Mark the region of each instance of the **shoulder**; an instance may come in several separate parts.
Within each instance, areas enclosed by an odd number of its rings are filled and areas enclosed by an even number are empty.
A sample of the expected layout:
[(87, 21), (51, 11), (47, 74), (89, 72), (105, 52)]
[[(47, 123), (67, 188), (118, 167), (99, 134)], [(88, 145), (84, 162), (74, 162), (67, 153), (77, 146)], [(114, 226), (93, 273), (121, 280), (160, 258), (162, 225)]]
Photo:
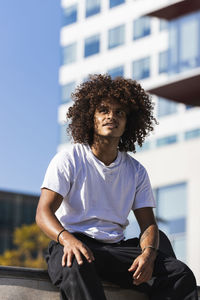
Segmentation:
[(78, 164), (76, 163), (79, 163), (84, 160), (85, 155), (87, 146), (81, 145), (83, 144), (72, 144), (68, 146), (64, 149), (60, 151), (53, 157), (52, 162), (56, 163), (58, 167), (63, 168), (69, 167), (70, 166), (74, 166)]
[(146, 170), (144, 166), (137, 160), (131, 155), (130, 154), (126, 152), (122, 152), (124, 162), (129, 166), (130, 166), (130, 168), (134, 169), (134, 171), (139, 173), (146, 172)]

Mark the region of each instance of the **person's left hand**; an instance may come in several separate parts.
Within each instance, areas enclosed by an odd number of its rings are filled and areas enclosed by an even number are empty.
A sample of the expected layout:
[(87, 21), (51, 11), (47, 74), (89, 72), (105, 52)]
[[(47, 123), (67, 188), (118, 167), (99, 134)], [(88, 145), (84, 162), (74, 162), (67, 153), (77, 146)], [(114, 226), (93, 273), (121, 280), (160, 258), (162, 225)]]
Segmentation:
[(133, 275), (133, 284), (138, 285), (142, 283), (146, 282), (152, 278), (153, 268), (154, 268), (155, 254), (150, 252), (151, 251), (146, 251), (140, 255), (136, 258), (131, 266), (128, 270), (130, 272), (134, 272)]

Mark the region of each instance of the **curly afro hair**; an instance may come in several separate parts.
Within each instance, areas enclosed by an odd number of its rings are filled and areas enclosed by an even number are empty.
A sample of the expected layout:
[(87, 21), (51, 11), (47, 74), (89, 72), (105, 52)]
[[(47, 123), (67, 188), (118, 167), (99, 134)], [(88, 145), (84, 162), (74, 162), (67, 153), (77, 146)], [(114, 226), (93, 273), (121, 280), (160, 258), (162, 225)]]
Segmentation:
[(150, 97), (139, 84), (135, 80), (118, 77), (112, 79), (110, 75), (107, 74), (103, 75), (94, 75), (90, 75), (88, 81), (82, 83), (72, 94), (72, 98), (74, 102), (73, 106), (70, 107), (67, 113), (67, 118), (72, 120), (71, 121), (68, 128), (68, 131), (72, 136), (75, 143), (79, 143), (92, 145), (93, 141), (94, 127), (94, 114), (97, 107), (101, 102), (103, 100), (110, 98), (119, 102), (128, 111), (125, 131), (120, 139), (118, 147), (119, 151), (126, 151), (136, 152), (135, 147), (136, 143), (141, 147), (146, 137), (153, 129), (154, 123), (157, 124), (157, 122), (153, 115), (153, 105)]

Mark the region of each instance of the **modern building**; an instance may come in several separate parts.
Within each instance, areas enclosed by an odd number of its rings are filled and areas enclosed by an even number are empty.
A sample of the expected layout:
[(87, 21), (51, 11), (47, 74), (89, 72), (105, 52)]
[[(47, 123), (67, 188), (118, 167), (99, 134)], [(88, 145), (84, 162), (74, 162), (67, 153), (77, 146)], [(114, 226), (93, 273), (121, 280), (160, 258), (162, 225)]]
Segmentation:
[(35, 217), (37, 204), (40, 196), (21, 193), (6, 191), (0, 191), (0, 254), (2, 254), (5, 250), (13, 248), (13, 233), (16, 228), (26, 224), (26, 225), (31, 224), (35, 222)]
[[(71, 143), (66, 135), (66, 125), (65, 116), (67, 107), (71, 105), (71, 93), (77, 85), (88, 78), (88, 74), (101, 73), (109, 73), (112, 77), (121, 76), (138, 80), (146, 90), (152, 93), (155, 106), (155, 114), (159, 122), (155, 129), (154, 133), (149, 136), (141, 149), (137, 146), (137, 153), (133, 156), (142, 163), (148, 171), (155, 194), (157, 207), (155, 211), (160, 228), (166, 232), (172, 241), (178, 258), (186, 262), (193, 270), (200, 285), (200, 236), (197, 231), (200, 226), (199, 212), (200, 208), (200, 107), (200, 35), (200, 2), (193, 0), (93, 0), (62, 0), (63, 20), (60, 39), (62, 53), (59, 80), (61, 88), (61, 103), (59, 109), (60, 141), (58, 151), (66, 147), (70, 147)], [(127, 236), (138, 231), (134, 217), (130, 216), (130, 225), (127, 231)]]

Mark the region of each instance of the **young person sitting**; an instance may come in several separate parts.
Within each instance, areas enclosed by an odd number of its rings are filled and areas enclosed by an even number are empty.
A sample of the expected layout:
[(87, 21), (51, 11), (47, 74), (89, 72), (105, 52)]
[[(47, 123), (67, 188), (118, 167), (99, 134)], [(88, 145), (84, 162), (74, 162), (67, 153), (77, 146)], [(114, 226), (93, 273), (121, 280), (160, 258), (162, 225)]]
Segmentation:
[[(136, 81), (119, 77), (113, 80), (109, 75), (92, 75), (90, 79), (79, 86), (73, 95), (74, 103), (68, 110), (67, 117), (71, 121), (69, 128), (75, 144), (70, 148), (59, 152), (51, 161), (42, 184), (41, 195), (37, 209), (36, 220), (41, 229), (53, 240), (49, 245), (47, 258), (49, 275), (53, 283), (59, 287), (62, 300), (106, 300), (101, 280), (106, 280), (124, 287), (141, 291), (147, 293), (150, 300), (197, 300), (196, 282), (192, 271), (183, 263), (176, 259), (170, 245), (165, 240), (166, 248), (162, 252), (163, 247), (162, 242), (159, 243), (159, 232), (153, 212), (155, 205), (153, 194), (148, 175), (144, 167), (126, 152), (135, 152), (136, 143), (141, 146), (156, 122), (153, 116), (153, 106), (150, 97)], [(141, 230), (140, 240), (135, 236), (127, 241), (124, 237), (124, 231), (128, 223), (127, 217), (132, 209)]]

